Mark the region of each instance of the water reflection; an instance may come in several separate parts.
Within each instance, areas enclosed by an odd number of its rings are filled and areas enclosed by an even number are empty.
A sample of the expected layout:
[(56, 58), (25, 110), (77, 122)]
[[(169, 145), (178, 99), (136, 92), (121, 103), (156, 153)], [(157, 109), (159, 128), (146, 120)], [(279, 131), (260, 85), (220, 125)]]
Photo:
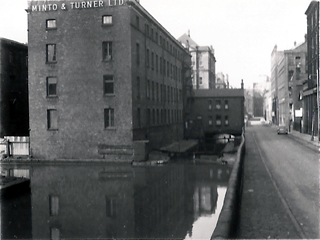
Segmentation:
[(221, 210), (231, 169), (228, 165), (196, 165), (189, 163), (180, 163), (176, 162), (163, 166), (133, 167), (129, 165), (101, 164), (76, 164), (24, 166), (23, 169), (29, 169), (31, 193), (30, 219), (31, 219), (32, 238), (37, 239), (84, 238), (171, 238), (189, 239), (210, 238)]

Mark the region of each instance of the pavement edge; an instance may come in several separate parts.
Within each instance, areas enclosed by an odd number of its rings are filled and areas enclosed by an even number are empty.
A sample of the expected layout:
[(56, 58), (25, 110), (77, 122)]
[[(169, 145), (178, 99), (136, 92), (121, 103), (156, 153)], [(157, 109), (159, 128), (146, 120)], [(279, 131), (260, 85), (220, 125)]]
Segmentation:
[(215, 229), (210, 239), (228, 239), (236, 237), (238, 217), (240, 206), (242, 190), (243, 161), (245, 152), (245, 135), (243, 130), (242, 136), (242, 140), (237, 152), (237, 158), (234, 164), (228, 184), (228, 186), (223, 206)]

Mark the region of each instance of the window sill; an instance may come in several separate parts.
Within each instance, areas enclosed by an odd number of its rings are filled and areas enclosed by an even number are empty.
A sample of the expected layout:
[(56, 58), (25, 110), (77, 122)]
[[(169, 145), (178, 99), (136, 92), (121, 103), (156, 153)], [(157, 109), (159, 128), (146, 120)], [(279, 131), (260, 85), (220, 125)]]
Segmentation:
[(48, 99), (58, 99), (58, 96), (56, 95), (51, 95), (46, 97)]
[(56, 61), (46, 61), (46, 64), (56, 64), (58, 62)]
[(111, 94), (104, 94), (104, 97), (115, 97), (115, 96), (114, 92), (113, 94), (109, 93)]
[(116, 131), (116, 128), (114, 127), (107, 127), (109, 128), (104, 128), (105, 131)]
[(46, 28), (46, 32), (47, 31), (57, 30), (57, 28)]
[(47, 131), (58, 131), (58, 129), (47, 129)]
[(113, 61), (112, 57), (111, 59), (103, 59), (102, 62), (113, 62)]
[(101, 27), (107, 28), (108, 27), (112, 27), (113, 25), (113, 23), (109, 23), (111, 24), (101, 24)]

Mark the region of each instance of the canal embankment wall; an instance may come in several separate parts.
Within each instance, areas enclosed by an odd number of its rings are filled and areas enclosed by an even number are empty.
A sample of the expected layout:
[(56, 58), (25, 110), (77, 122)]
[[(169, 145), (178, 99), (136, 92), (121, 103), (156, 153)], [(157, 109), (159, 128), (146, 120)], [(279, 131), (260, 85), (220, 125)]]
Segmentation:
[(228, 239), (236, 237), (238, 219), (241, 203), (241, 199), (243, 180), (243, 166), (245, 151), (245, 135), (243, 130), (242, 135), (242, 140), (237, 152), (236, 160), (233, 167), (228, 184), (227, 190), (222, 209), (215, 229), (212, 235), (211, 239)]

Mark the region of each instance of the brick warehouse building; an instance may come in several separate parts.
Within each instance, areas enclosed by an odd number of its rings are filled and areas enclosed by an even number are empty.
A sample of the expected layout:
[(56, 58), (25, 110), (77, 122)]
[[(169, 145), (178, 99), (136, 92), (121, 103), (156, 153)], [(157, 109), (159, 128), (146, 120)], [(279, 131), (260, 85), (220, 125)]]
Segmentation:
[(189, 138), (200, 139), (206, 137), (211, 137), (215, 135), (222, 134), (241, 135), (244, 124), (244, 88), (239, 89), (202, 89), (194, 90), (194, 100), (192, 104), (192, 109), (191, 113), (188, 117), (188, 124), (187, 137)]
[(184, 72), (189, 67), (184, 64), (190, 61), (190, 55), (177, 40), (172, 37), (137, 1), (131, 0), (103, 1), (30, 1), (28, 7), (29, 61), (30, 138), (32, 155), (37, 158), (52, 159), (87, 159), (102, 158), (105, 154), (110, 155), (115, 159), (131, 160), (134, 142), (140, 140), (149, 140), (149, 148), (155, 149), (183, 138), (183, 81), (188, 78)]
[(28, 136), (29, 134), (28, 98), (28, 64), (27, 60), (28, 52), (28, 45), (20, 43), (8, 39), (0, 38), (0, 110), (0, 137), (9, 136)]

